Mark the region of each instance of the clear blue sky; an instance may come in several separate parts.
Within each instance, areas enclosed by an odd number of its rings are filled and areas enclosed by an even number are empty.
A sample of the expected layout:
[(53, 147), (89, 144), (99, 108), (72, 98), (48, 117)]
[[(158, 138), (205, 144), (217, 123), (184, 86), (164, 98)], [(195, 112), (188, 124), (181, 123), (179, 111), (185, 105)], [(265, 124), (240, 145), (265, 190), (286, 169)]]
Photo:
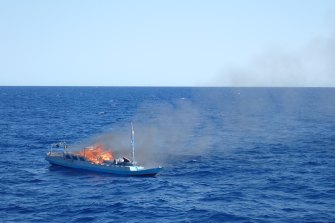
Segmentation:
[[(283, 86), (287, 85), (300, 86), (335, 86), (334, 72), (332, 73), (334, 55), (326, 50), (334, 45), (334, 24), (335, 0), (241, 0), (175, 1), (171, 0), (161, 1), (111, 1), (86, 1), (82, 0), (74, 1), (33, 1), (1, 0), (0, 5), (0, 85), (128, 86)], [(320, 60), (328, 62), (320, 66)]]

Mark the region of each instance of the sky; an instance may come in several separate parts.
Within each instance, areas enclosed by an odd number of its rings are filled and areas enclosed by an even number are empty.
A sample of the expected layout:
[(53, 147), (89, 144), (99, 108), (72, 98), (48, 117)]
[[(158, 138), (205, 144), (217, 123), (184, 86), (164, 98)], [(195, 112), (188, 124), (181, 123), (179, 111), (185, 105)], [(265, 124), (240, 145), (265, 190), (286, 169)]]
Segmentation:
[(335, 16), (335, 0), (234, 0), (203, 0), (129, 1), (104, 1), (66, 0), (48, 1), (0, 0), (0, 86), (7, 86), (270, 86), (335, 87)]

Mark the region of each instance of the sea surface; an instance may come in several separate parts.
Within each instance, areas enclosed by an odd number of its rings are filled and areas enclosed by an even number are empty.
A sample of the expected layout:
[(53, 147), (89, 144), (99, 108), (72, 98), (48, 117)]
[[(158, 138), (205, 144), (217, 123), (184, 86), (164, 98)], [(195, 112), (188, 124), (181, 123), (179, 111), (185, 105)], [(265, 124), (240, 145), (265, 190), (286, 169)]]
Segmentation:
[[(65, 87), (0, 87), (0, 222), (288, 222), (335, 222), (335, 88), (201, 88)], [(123, 177), (52, 166), (44, 159), (51, 143), (66, 140), (70, 145), (77, 145), (106, 134), (121, 148), (114, 148), (129, 153), (128, 143), (130, 121), (135, 125), (136, 153), (138, 162), (163, 165), (163, 171), (155, 177)]]

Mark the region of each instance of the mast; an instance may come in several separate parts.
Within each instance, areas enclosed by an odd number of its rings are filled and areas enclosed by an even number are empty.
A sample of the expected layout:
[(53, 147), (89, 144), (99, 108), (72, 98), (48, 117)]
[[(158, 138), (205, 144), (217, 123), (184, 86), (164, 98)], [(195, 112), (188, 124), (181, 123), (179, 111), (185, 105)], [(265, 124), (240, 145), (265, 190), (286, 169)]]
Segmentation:
[(132, 163), (135, 164), (136, 164), (135, 157), (135, 147), (134, 134), (134, 130), (132, 122), (131, 123), (131, 139), (132, 155)]

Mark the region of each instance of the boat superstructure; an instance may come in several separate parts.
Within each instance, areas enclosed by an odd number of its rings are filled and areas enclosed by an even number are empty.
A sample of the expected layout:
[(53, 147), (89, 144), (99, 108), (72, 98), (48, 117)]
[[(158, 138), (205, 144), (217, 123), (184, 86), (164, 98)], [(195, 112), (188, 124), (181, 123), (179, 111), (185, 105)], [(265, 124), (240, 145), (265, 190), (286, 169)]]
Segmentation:
[(134, 130), (131, 124), (131, 138), (132, 156), (132, 160), (126, 157), (120, 157), (114, 160), (112, 154), (104, 151), (98, 146), (94, 146), (88, 147), (84, 149), (79, 152), (70, 152), (68, 147), (65, 142), (56, 143), (51, 145), (50, 150), (46, 155), (46, 159), (50, 164), (55, 165), (78, 169), (107, 173), (122, 175), (133, 176), (154, 176), (162, 170), (162, 167), (160, 166), (153, 168), (146, 168), (137, 164), (135, 160), (135, 149)]

